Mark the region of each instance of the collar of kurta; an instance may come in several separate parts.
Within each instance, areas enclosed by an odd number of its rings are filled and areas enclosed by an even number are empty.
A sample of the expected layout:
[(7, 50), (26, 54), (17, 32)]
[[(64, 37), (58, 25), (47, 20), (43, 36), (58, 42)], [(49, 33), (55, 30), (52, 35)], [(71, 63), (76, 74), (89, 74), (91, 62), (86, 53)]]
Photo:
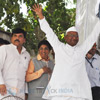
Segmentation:
[[(42, 56), (41, 58), (40, 54), (37, 55), (37, 60), (45, 60), (44, 61), (46, 60), (42, 59)], [(46, 61), (49, 61), (50, 60), (49, 56), (48, 59)]]
[[(22, 45), (22, 48), (21, 53), (25, 52), (26, 50)], [(15, 48), (17, 49), (17, 45), (16, 47), (15, 45), (11, 43), (10, 45)]]
[(77, 45), (78, 47), (78, 44), (77, 44), (74, 46), (72, 46), (66, 43), (65, 45), (70, 49), (75, 49)]

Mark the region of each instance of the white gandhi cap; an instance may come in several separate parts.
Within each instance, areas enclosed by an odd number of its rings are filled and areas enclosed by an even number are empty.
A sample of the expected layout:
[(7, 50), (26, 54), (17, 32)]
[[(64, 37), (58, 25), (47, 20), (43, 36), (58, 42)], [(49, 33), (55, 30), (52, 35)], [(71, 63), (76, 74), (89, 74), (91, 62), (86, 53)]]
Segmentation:
[(66, 30), (66, 36), (67, 34), (67, 33), (71, 31), (77, 32), (79, 31), (77, 31), (75, 26), (73, 26), (69, 28)]

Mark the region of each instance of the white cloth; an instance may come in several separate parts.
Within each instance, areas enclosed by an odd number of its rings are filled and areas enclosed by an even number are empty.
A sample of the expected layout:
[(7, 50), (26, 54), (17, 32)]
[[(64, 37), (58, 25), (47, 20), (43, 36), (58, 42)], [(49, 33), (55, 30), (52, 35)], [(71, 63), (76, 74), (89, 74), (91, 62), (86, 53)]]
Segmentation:
[(28, 83), (25, 82), (25, 93), (28, 94)]
[[(91, 59), (87, 59), (90, 61), (88, 62), (86, 59), (86, 68), (88, 75), (91, 85), (91, 87), (99, 86), (100, 88), (100, 56), (97, 54), (95, 54)], [(92, 66), (88, 63), (91, 62), (92, 61), (93, 68), (91, 67)], [(94, 58), (93, 62), (92, 59), (92, 58)]]
[[(23, 46), (22, 50), (20, 55), (19, 53), (16, 46), (12, 44), (8, 44), (10, 45), (4, 45), (0, 47), (0, 84), (5, 84), (8, 91), (9, 91), (7, 95), (10, 93), (16, 96), (18, 96), (22, 98), (24, 98), (25, 94), (25, 77), (28, 66), (29, 60), (30, 60), (30, 56), (29, 54)], [(0, 94), (0, 100), (3, 97), (5, 96), (1, 96)]]
[(99, 19), (97, 18), (95, 14), (95, 10), (96, 4), (98, 0), (77, 0), (76, 13), (76, 19), (75, 24), (77, 31), (78, 29), (80, 41), (79, 43), (83, 43), (84, 41), (88, 36), (88, 35), (92, 33), (92, 31)]
[(95, 9), (95, 14), (97, 15), (99, 11), (99, 8), (100, 0), (97, 0), (96, 6)]
[(49, 83), (43, 96), (43, 98), (47, 99), (51, 99), (52, 97), (59, 96), (70, 96), (74, 97), (85, 98), (89, 100), (92, 100), (91, 92), (91, 88), (89, 80), (87, 74), (85, 64), (85, 56), (88, 51), (89, 51), (96, 40), (99, 34), (100, 30), (99, 26), (100, 22), (98, 22), (91, 35), (87, 38), (82, 45), (78, 46), (79, 45), (73, 46), (73, 47), (67, 44), (61, 43), (56, 35), (50, 27), (45, 18), (41, 20), (39, 20), (42, 31), (44, 31), (48, 40), (51, 44), (53, 47), (55, 54), (55, 65), (51, 79)]

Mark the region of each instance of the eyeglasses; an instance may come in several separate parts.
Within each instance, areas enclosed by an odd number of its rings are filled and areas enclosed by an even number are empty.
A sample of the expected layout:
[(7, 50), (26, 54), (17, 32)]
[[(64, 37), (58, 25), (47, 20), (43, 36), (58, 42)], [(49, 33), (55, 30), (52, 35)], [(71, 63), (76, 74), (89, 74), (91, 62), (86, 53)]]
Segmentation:
[(78, 35), (70, 34), (66, 35), (70, 37), (74, 37), (78, 38)]

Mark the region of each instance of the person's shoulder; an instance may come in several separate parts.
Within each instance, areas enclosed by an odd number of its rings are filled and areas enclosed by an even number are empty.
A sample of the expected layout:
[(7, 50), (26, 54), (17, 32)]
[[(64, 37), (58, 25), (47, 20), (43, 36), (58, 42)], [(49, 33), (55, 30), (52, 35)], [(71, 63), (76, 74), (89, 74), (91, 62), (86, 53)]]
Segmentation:
[(36, 56), (31, 59), (33, 60), (37, 60), (37, 56)]
[(97, 53), (93, 56), (97, 59), (100, 59), (100, 55)]
[(5, 53), (10, 51), (11, 45), (9, 44), (5, 45), (0, 46), (0, 52)]
[(30, 57), (30, 53), (27, 51), (26, 50), (25, 54)]
[(6, 44), (8, 45), (4, 45), (0, 46), (0, 49), (5, 49), (11, 46), (11, 44)]
[(26, 55), (30, 60), (30, 54), (26, 49), (24, 46), (24, 53), (23, 51), (24, 55)]
[(33, 63), (39, 61), (37, 58), (37, 56), (33, 57), (32, 58)]

